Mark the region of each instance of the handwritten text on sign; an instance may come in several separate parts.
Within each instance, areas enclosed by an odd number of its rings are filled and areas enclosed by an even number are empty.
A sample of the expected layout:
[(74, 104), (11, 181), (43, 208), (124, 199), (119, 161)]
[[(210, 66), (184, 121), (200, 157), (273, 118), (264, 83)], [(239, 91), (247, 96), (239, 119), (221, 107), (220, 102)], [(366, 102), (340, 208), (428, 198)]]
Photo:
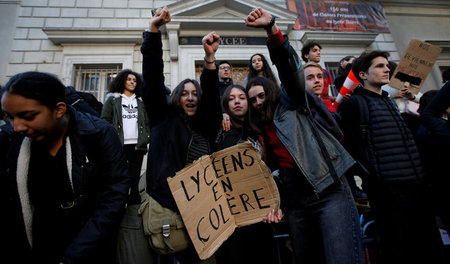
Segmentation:
[(265, 215), (272, 209), (277, 208), (279, 204), (279, 197), (277, 188), (269, 170), (261, 159), (259, 154), (253, 149), (249, 143), (243, 143), (233, 147), (217, 152), (209, 156), (204, 156), (178, 173), (175, 177), (168, 179), (169, 185), (191, 239), (201, 259), (205, 259), (211, 256), (234, 231), (237, 226), (243, 226), (260, 222)]
[(442, 50), (440, 47), (416, 39), (412, 39), (409, 44), (407, 49), (393, 74), (389, 84), (390, 86), (398, 89), (402, 88), (404, 83), (407, 82), (410, 84), (410, 89), (416, 96), (440, 54)]

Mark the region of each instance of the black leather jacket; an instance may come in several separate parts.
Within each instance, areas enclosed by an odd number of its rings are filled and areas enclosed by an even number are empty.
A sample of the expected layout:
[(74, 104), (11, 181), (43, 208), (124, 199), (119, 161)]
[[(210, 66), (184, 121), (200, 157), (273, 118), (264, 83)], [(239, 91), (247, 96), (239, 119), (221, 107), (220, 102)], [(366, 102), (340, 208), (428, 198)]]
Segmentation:
[[(342, 135), (338, 125), (326, 107), (323, 101), (305, 90), (304, 74), (300, 59), (286, 38), (279, 46), (268, 46), (271, 59), (278, 69), (280, 80), (283, 85), (280, 96), (280, 101), (275, 110), (273, 119), (278, 137), (291, 155), (299, 169), (311, 185), (317, 195), (331, 185), (339, 180), (349, 168), (353, 166), (356, 162), (344, 148), (337, 139)], [(312, 113), (311, 109), (314, 109), (316, 114)]]

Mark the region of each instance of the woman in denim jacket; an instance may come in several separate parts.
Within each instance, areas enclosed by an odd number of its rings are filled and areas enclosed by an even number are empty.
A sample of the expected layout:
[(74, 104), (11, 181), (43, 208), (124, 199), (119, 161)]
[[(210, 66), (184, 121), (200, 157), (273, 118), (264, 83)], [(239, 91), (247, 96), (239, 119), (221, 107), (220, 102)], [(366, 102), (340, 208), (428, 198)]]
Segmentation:
[[(361, 237), (356, 206), (344, 174), (355, 162), (339, 142), (342, 133), (322, 101), (305, 90), (304, 73), (298, 56), (276, 25), (274, 17), (260, 8), (255, 8), (246, 19), (247, 26), (265, 28), (269, 36), (268, 47), (272, 62), (276, 65), (283, 88), (279, 87), (263, 77), (255, 78), (246, 85), (250, 104), (250, 123), (253, 129), (263, 135), (268, 165), (273, 170), (278, 169), (278, 179), (282, 205), (287, 217), (296, 263), (362, 263)], [(278, 222), (282, 216), (281, 210), (268, 215), (267, 222)]]

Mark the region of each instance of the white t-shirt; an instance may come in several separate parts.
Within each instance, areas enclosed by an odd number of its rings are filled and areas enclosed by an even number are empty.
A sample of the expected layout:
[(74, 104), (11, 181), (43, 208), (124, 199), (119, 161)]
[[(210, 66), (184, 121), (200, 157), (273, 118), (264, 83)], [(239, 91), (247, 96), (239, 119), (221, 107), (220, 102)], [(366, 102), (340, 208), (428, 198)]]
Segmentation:
[(138, 108), (136, 96), (134, 93), (130, 98), (126, 94), (121, 94), (122, 100), (121, 99), (122, 109), (122, 119), (124, 140), (124, 144), (137, 144), (138, 134)]

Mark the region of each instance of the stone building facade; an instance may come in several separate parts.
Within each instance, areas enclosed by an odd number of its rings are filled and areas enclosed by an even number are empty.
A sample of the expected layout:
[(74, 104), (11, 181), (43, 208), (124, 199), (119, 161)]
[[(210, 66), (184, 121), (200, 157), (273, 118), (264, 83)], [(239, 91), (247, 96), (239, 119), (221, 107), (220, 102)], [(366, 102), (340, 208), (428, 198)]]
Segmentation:
[(202, 36), (215, 29), (222, 37), (222, 44), (217, 54), (217, 60), (227, 60), (233, 63), (235, 77), (239, 82), (244, 77), (250, 56), (256, 52), (268, 55), (264, 31), (245, 27), (243, 20), (254, 7), (260, 6), (277, 16), (277, 23), (298, 51), (307, 40), (313, 39), (322, 44), (322, 65), (333, 69), (341, 58), (347, 55), (358, 56), (362, 51), (376, 49), (390, 51), (391, 60), (398, 62), (411, 39), (416, 38), (442, 47), (443, 51), (432, 71), (425, 83), (423, 90), (438, 89), (441, 85), (440, 71), (450, 66), (450, 1), (431, 1), (401, 0), (393, 1), (381, 0), (391, 33), (301, 31), (292, 29), (298, 15), (289, 10), (285, 0), (264, 1), (248, 0), (190, 0), (176, 1), (140, 0), (0, 0), (1, 43), (0, 56), (0, 84), (4, 85), (11, 76), (17, 73), (27, 71), (42, 71), (56, 74), (64, 83), (93, 93), (102, 101), (106, 92), (107, 85), (120, 69), (131, 69), (141, 73), (142, 57), (139, 50), (142, 40), (142, 32), (146, 29), (153, 10), (166, 5), (170, 8), (172, 15), (172, 22), (163, 28), (163, 41), (166, 84), (169, 88), (174, 88), (182, 79), (198, 76), (203, 58), (203, 52), (200, 41)]

